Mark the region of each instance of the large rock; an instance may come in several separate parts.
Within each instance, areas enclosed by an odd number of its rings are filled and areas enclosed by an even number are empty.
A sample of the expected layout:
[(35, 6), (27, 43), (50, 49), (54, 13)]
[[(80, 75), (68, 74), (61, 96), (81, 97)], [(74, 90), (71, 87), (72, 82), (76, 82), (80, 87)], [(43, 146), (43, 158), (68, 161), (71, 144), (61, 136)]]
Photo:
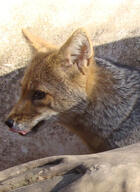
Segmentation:
[(0, 168), (1, 170), (11, 166), (46, 156), (62, 154), (80, 154), (89, 153), (87, 147), (83, 145), (79, 138), (72, 134), (62, 127), (52, 124), (52, 122), (47, 122), (41, 126), (39, 131), (35, 134), (27, 137), (22, 137), (16, 134), (10, 132), (4, 124), (5, 118), (16, 101), (19, 94), (19, 79), (21, 79), (23, 71), (23, 67), (29, 63), (33, 54), (31, 49), (24, 38), (21, 32), (21, 29), (27, 27), (31, 27), (31, 30), (45, 39), (60, 45), (65, 41), (72, 31), (81, 26), (84, 26), (89, 29), (94, 46), (96, 55), (102, 57), (106, 57), (119, 62), (139, 67), (140, 59), (139, 52), (140, 54), (140, 24), (139, 20), (140, 12), (140, 7), (139, 0), (110, 1), (98, 0), (81, 0), (77, 1), (73, 0), (69, 1), (61, 0), (62, 1), (52, 0), (47, 1), (45, 0), (16, 0), (12, 1), (8, 0), (4, 0), (1, 4), (0, 9)]
[(34, 161), (18, 166), (0, 172), (0, 192), (5, 192), (9, 191), (18, 192), (94, 192), (139, 192), (140, 190), (140, 144), (136, 144), (127, 147), (102, 153), (88, 155), (74, 156), (57, 156), (41, 159)]

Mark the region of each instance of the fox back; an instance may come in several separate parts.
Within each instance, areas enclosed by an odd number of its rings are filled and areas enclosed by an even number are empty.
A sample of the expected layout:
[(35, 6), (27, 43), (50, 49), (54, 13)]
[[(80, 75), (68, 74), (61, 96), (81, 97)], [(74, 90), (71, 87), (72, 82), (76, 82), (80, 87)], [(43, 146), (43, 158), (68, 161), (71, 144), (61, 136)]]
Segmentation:
[(114, 62), (104, 59), (98, 58), (94, 58), (94, 54), (92, 44), (85, 29), (77, 29), (70, 37), (60, 48), (50, 44), (32, 34), (27, 30), (23, 31), (25, 36), (36, 50), (36, 55), (27, 68), (21, 83), (22, 88), (21, 95), (19, 100), (10, 113), (6, 123), (12, 131), (25, 135), (40, 121), (46, 119), (54, 118), (61, 124), (66, 127), (79, 136), (89, 147), (94, 152), (98, 152), (135, 143), (140, 141), (140, 72), (134, 68), (113, 63)]

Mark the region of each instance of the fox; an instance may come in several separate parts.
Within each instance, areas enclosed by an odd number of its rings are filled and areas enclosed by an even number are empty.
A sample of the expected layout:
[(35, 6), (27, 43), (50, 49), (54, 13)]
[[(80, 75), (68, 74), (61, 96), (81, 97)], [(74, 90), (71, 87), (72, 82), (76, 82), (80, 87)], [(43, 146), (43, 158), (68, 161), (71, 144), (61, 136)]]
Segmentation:
[(82, 28), (78, 28), (65, 42), (62, 46), (58, 47), (35, 35), (27, 29), (23, 29), (23, 33), (26, 38), (35, 51), (35, 55), (27, 67), (21, 82), (21, 92), (20, 97), (8, 116), (5, 122), (11, 131), (24, 135), (25, 135), (32, 131), (37, 124), (43, 120), (49, 120), (53, 118), (64, 127), (65, 127), (81, 138), (91, 151), (96, 153), (132, 144), (140, 141), (140, 71), (134, 67), (116, 63), (106, 58), (102, 58), (94, 56), (94, 51), (92, 42), (86, 29)]

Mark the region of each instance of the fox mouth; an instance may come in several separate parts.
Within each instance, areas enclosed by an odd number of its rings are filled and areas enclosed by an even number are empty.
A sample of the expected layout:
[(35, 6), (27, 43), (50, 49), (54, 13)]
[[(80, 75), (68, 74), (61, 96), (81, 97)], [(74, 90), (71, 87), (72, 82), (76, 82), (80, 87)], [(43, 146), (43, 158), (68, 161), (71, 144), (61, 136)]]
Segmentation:
[(11, 131), (15, 133), (17, 133), (23, 136), (27, 135), (30, 131), (29, 129), (29, 131), (23, 130), (17, 130), (10, 128), (10, 132)]
[(22, 136), (32, 135), (36, 133), (36, 131), (37, 133), (39, 129), (44, 122), (43, 120), (41, 121), (31, 129), (27, 130), (17, 130), (13, 128), (9, 128), (10, 130), (11, 131), (15, 133), (17, 133)]

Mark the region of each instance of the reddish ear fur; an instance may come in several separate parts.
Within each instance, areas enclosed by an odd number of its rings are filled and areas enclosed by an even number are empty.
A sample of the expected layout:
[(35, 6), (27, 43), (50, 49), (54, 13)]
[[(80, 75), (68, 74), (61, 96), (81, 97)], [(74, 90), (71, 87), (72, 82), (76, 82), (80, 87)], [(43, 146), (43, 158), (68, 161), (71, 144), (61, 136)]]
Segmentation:
[(77, 30), (71, 35), (71, 36), (60, 49), (60, 53), (64, 55), (62, 56), (65, 58), (67, 65), (72, 66), (70, 65), (76, 64), (79, 70), (84, 74), (83, 68), (84, 66), (88, 66), (89, 62), (89, 60), (93, 55), (93, 49), (92, 44), (88, 36), (86, 31), (82, 28), (81, 28)]

